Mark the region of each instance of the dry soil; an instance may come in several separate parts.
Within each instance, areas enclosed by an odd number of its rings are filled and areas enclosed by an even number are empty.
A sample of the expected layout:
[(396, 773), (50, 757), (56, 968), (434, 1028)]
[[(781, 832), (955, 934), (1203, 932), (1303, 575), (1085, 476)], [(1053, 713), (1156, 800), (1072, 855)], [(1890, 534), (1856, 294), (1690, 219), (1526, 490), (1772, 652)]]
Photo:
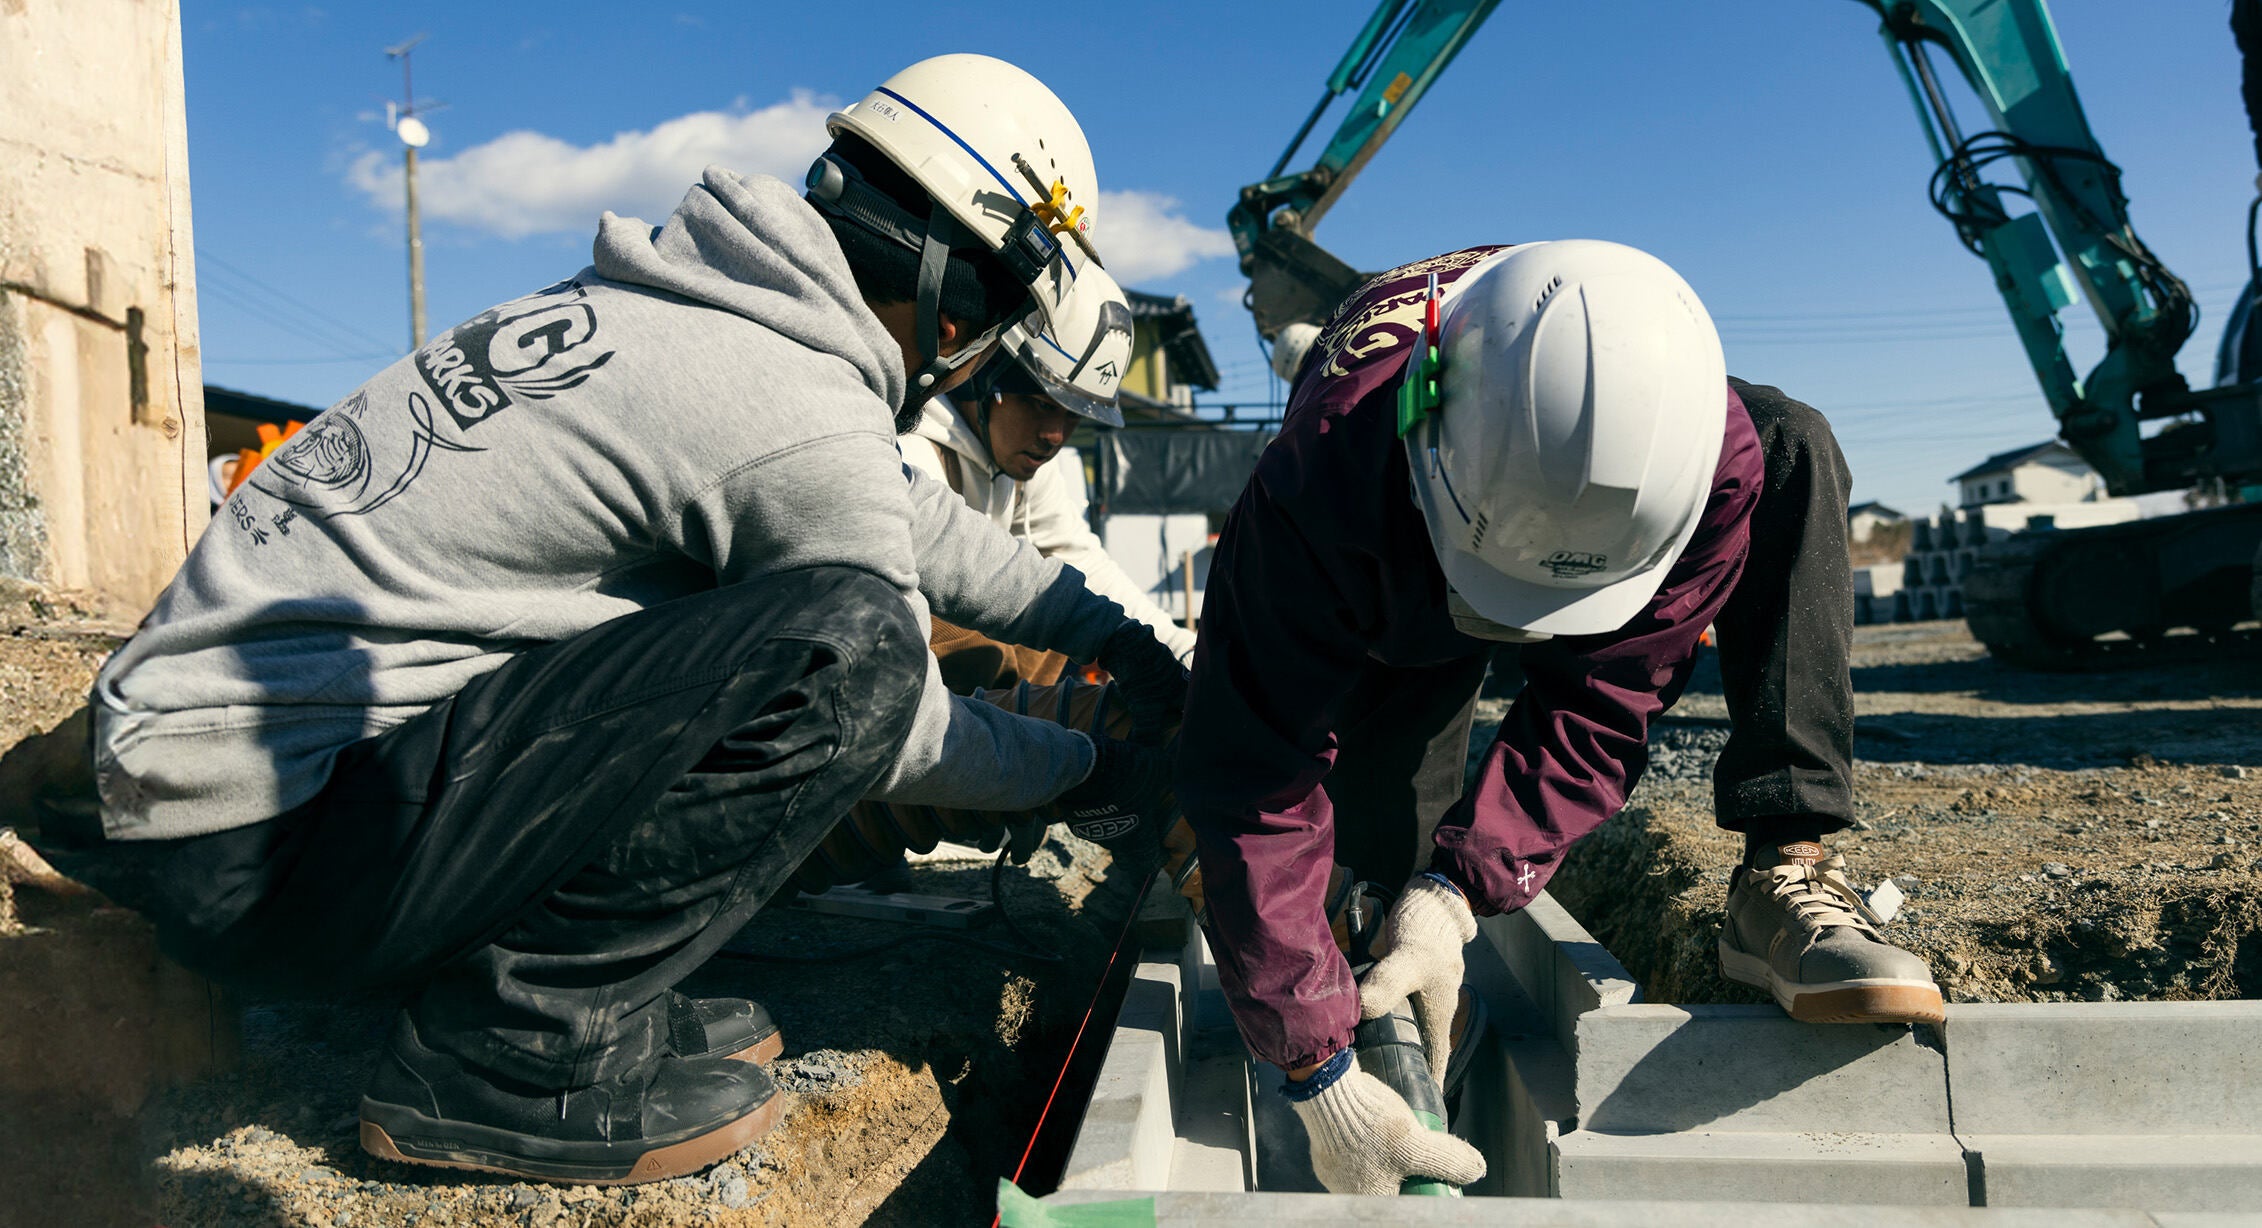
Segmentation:
[[(2056, 1001), (2262, 997), (2262, 661), (2243, 659), (2078, 675), (2034, 674), (1992, 662), (1958, 622), (1863, 627), (1856, 636), (1856, 826), (1832, 840), (1863, 888), (1890, 877), (1908, 898), (1887, 936), (1929, 959), (1950, 1001)], [(1729, 872), (1742, 843), (1712, 824), (1709, 767), (1727, 735), (1716, 673), (1707, 667), (1656, 736), (1652, 770), (1623, 812), (1575, 848), (1552, 889), (1636, 975), (1650, 1001), (1735, 1002), (1765, 999), (1718, 977), (1714, 945)]]

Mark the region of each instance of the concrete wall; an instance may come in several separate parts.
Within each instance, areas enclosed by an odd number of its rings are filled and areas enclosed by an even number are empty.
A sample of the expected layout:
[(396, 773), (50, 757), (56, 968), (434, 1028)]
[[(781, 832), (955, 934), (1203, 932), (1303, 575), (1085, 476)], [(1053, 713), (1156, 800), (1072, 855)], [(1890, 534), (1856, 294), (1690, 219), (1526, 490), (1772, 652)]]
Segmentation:
[(171, 0), (0, 0), (0, 213), (0, 578), (88, 594), (121, 612), (144, 609), (169, 580), (207, 518), (200, 362), (197, 348), (178, 5)]

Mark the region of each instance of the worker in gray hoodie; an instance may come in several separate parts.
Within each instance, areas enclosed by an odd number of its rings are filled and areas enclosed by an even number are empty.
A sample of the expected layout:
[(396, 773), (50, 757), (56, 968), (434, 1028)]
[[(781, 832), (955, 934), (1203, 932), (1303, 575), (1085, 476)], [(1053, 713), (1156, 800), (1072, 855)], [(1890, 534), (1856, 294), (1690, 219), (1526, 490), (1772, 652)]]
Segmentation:
[(757, 1003), (683, 998), (672, 986), (721, 948), (859, 797), (1014, 811), (1050, 802), (1111, 834), (1134, 828), (1169, 774), (1161, 748), (1088, 736), (948, 695), (926, 650), (929, 610), (999, 638), (1097, 661), (1118, 677), (1144, 732), (1176, 717), (1184, 671), (1149, 631), (935, 482), (906, 472), (895, 439), (926, 399), (966, 378), (1009, 326), (1065, 318), (1091, 247), (1097, 186), (1085, 137), (1061, 102), (1027, 73), (987, 57), (949, 56), (914, 65), (838, 115), (804, 197), (780, 181), (711, 168), (662, 226), (604, 215), (589, 269), (470, 319), (372, 378), (267, 459), (232, 497), (132, 640), (101, 671), (93, 699), (100, 824), (77, 834), (72, 868), (154, 919), (171, 954), (220, 980), (269, 992), (397, 992), (406, 1000), (361, 1110), (362, 1145), (386, 1158), (573, 1183), (641, 1182), (699, 1169), (768, 1130), (783, 1102), (758, 1064), (783, 1044)]

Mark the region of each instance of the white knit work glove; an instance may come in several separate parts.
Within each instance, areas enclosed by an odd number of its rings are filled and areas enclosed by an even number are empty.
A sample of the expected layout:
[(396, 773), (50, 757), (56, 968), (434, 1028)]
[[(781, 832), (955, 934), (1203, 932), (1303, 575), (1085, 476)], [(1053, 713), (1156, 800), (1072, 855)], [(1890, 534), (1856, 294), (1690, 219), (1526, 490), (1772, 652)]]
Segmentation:
[(1361, 1015), (1366, 1020), (1389, 1014), (1409, 998), (1433, 1076), (1442, 1088), (1451, 1047), (1451, 1027), (1464, 977), (1463, 946), (1477, 935), (1476, 920), (1460, 891), (1435, 875), (1421, 874), (1410, 880), (1391, 910), (1374, 948), (1383, 952), (1360, 982)]
[(1396, 1196), (1407, 1177), (1422, 1176), (1462, 1187), (1483, 1178), (1487, 1163), (1471, 1144), (1450, 1134), (1425, 1128), (1399, 1094), (1374, 1076), (1352, 1066), (1320, 1093), (1292, 1104), (1307, 1129), (1313, 1172), (1331, 1194)]

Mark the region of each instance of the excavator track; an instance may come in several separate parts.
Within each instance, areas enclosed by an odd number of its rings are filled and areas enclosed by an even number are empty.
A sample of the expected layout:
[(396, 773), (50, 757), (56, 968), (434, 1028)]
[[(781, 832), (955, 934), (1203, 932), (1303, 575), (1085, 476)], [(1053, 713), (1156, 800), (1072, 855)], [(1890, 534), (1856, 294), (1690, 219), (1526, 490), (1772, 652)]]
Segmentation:
[(2020, 668), (2061, 671), (2115, 668), (2217, 658), (2228, 652), (2262, 653), (2262, 629), (2251, 622), (2262, 610), (2262, 581), (2255, 576), (2262, 544), (2262, 505), (2240, 505), (2110, 526), (2068, 530), (2032, 530), (1986, 546), (1978, 555), (1962, 586), (1966, 623), (1993, 656)]

